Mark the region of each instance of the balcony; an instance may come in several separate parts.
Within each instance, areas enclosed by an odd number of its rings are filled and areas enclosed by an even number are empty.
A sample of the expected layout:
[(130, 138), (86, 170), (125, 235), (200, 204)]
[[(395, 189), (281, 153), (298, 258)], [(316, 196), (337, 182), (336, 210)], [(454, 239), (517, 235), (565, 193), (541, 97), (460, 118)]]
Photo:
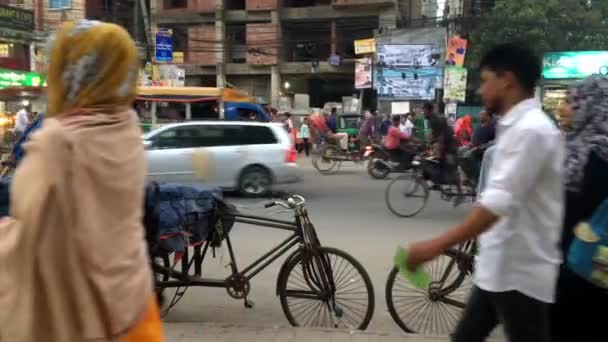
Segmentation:
[(216, 0), (157, 0), (157, 13), (214, 13), (216, 10)]
[(394, 0), (332, 0), (332, 6), (336, 8), (362, 7), (363, 6), (368, 7), (387, 6), (396, 4)]

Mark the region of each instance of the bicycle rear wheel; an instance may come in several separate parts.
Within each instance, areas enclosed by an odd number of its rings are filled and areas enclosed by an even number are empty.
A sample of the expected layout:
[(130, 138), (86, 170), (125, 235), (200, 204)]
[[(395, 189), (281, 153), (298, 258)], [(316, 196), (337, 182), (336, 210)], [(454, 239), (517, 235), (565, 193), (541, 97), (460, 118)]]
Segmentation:
[[(320, 254), (327, 258), (331, 276), (335, 285), (335, 291), (327, 291), (327, 289), (321, 289), (312, 281), (305, 270), (304, 263), (305, 253), (300, 253), (289, 261), (283, 267), (278, 279), (278, 291), (283, 311), (290, 324), (294, 326), (307, 327), (356, 329), (366, 329), (372, 319), (375, 302), (373, 286), (368, 274), (362, 265), (350, 255), (338, 249), (326, 247), (319, 247)], [(320, 270), (310, 261), (313, 266), (313, 273), (319, 274)]]
[(338, 169), (340, 162), (334, 158), (341, 157), (341, 152), (336, 146), (332, 145), (327, 145), (322, 147), (318, 153), (313, 154), (312, 161), (314, 167), (322, 174), (330, 174), (334, 172)]
[(390, 315), (403, 331), (410, 333), (415, 333), (435, 335), (448, 335), (452, 333), (464, 309), (466, 300), (472, 287), (472, 282), (468, 273), (460, 270), (454, 251), (448, 251), (423, 267), (431, 277), (431, 283), (427, 289), (419, 289), (415, 287), (395, 268), (390, 272), (386, 286), (386, 300)]
[(429, 197), (429, 190), (426, 183), (414, 173), (400, 176), (389, 183), (385, 192), (385, 201), (389, 210), (394, 214), (400, 217), (413, 217), (422, 211), (425, 207)]

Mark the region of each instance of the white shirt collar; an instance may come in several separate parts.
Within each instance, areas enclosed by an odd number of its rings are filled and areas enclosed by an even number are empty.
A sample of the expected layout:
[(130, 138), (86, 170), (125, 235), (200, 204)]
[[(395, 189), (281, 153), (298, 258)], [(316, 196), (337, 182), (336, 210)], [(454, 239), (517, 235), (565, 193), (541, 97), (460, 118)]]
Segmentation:
[(501, 117), (499, 121), (499, 125), (503, 127), (507, 127), (513, 125), (517, 121), (528, 111), (532, 109), (541, 109), (541, 104), (534, 98), (530, 98), (520, 102), (511, 108), (506, 114)]

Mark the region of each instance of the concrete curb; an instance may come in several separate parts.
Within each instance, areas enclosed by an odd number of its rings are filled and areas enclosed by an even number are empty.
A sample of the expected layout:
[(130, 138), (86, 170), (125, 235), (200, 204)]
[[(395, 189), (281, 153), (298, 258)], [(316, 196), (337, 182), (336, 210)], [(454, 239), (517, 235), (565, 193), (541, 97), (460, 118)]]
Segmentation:
[(438, 337), (392, 333), (377, 333), (365, 331), (355, 331), (320, 329), (310, 329), (286, 327), (257, 327), (229, 324), (174, 323), (164, 323), (167, 342), (191, 342), (208, 341), (223, 342), (252, 341), (277, 342), (380, 342), (444, 342), (449, 341), (448, 337)]

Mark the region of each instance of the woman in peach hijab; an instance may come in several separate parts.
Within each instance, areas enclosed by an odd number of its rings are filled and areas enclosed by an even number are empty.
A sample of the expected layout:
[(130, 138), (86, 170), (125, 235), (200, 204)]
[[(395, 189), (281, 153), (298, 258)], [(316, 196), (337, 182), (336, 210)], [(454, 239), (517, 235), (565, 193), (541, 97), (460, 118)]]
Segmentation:
[(46, 118), (43, 126), (25, 146), (26, 155), (16, 172), (12, 181), (10, 217), (2, 220), (0, 229), (0, 341), (39, 342), (79, 342), (84, 341), (163, 342), (162, 327), (154, 294), (142, 223), (142, 216), (145, 180), (145, 167), (141, 133), (130, 109), (135, 96), (139, 62), (136, 47), (126, 31), (117, 25), (85, 20), (63, 27), (50, 43)]

